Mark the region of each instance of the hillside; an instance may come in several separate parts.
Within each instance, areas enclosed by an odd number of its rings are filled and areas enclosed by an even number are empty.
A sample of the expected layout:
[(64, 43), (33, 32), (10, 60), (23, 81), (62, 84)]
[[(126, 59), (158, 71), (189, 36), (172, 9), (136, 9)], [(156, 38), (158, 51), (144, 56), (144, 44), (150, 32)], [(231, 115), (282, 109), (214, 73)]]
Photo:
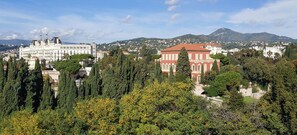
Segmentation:
[(251, 45), (265, 45), (270, 44), (276, 42), (296, 42), (296, 39), (293, 39), (288, 37), (275, 35), (276, 34), (271, 34), (266, 32), (258, 33), (243, 33), (237, 32), (227, 28), (221, 28), (208, 35), (198, 35), (188, 34), (172, 38), (167, 39), (153, 38), (137, 38), (129, 40), (118, 41), (106, 44), (102, 44), (98, 46), (99, 49), (106, 50), (110, 49), (115, 46), (120, 46), (123, 48), (128, 48), (134, 50), (144, 45), (146, 45), (155, 48), (161, 49), (174, 45), (181, 43), (194, 43), (213, 42), (217, 42), (221, 44), (222, 44), (223, 48), (228, 49), (244, 47), (247, 47)]

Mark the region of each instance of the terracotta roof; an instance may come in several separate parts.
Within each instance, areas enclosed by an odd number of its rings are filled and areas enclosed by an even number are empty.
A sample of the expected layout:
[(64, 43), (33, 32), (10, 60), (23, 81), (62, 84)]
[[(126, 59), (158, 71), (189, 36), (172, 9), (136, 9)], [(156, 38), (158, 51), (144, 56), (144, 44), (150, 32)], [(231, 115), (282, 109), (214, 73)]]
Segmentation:
[(209, 50), (204, 48), (206, 44), (178, 44), (178, 45), (167, 48), (161, 51), (178, 51), (182, 49), (183, 47), (188, 51), (211, 51)]

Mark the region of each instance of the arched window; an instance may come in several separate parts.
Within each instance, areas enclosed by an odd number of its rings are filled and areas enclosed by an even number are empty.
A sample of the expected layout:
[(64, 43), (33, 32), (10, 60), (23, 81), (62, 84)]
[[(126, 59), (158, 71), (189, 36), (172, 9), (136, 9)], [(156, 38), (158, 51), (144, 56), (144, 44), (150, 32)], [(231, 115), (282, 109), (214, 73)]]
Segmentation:
[(192, 71), (195, 71), (195, 65), (193, 63), (192, 67)]
[(199, 63), (198, 68), (199, 73), (201, 70), (201, 65)]

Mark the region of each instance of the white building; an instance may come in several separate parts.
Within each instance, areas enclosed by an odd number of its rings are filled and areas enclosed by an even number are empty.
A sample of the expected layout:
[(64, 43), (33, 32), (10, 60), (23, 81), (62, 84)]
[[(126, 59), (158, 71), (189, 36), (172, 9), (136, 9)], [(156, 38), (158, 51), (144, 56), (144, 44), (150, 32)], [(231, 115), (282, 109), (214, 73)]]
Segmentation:
[(223, 47), (219, 44), (213, 43), (206, 43), (205, 46), (205, 48), (211, 51), (210, 54), (217, 54), (221, 53), (223, 54), (227, 51), (221, 48)]
[(267, 57), (275, 59), (276, 57), (280, 57), (282, 56), (285, 49), (285, 46), (275, 46), (271, 47), (266, 47), (263, 49), (263, 53), (264, 57)]
[(21, 57), (28, 61), (31, 57), (36, 57), (40, 59), (40, 60), (45, 59), (47, 63), (48, 62), (60, 60), (64, 59), (64, 56), (69, 56), (77, 54), (90, 54), (97, 58), (96, 48), (96, 44), (92, 43), (93, 44), (62, 44), (61, 40), (57, 37), (55, 37), (51, 40), (47, 40), (49, 39), (43, 40), (33, 40), (29, 47), (22, 47), (22, 45), (19, 49), (19, 57)]

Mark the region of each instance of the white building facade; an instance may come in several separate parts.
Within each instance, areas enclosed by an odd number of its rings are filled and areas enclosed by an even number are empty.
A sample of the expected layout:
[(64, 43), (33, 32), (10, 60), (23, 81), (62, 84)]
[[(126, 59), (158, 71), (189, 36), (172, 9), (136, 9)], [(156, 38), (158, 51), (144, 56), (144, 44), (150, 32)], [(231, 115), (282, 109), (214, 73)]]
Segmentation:
[(40, 60), (44, 59), (47, 62), (56, 61), (61, 60), (65, 58), (64, 56), (69, 56), (77, 54), (89, 54), (97, 58), (96, 46), (97, 45), (93, 43), (91, 44), (62, 44), (61, 40), (57, 37), (55, 37), (51, 40), (47, 40), (49, 39), (43, 40), (33, 40), (29, 47), (20, 47), (19, 50), (19, 57), (28, 60), (32, 57), (36, 57), (40, 59)]

